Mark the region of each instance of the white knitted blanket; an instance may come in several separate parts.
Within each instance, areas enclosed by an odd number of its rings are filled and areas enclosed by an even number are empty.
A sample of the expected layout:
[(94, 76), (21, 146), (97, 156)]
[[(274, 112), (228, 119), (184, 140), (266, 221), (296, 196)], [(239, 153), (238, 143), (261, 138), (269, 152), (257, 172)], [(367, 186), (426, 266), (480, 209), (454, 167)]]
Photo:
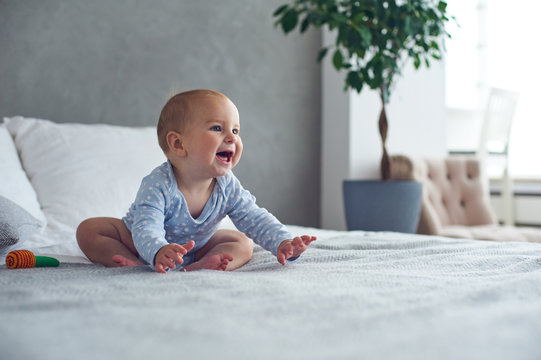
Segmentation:
[(521, 243), (495, 243), (387, 233), (322, 232), (318, 239), (300, 259), (283, 267), (267, 252), (257, 247), (253, 258), (245, 267), (233, 272), (200, 271), (190, 273), (176, 272), (160, 275), (145, 267), (108, 269), (97, 265), (63, 263), (59, 268), (15, 270), (0, 267), (0, 359), (11, 359), (288, 359), (541, 359), (541, 244)]

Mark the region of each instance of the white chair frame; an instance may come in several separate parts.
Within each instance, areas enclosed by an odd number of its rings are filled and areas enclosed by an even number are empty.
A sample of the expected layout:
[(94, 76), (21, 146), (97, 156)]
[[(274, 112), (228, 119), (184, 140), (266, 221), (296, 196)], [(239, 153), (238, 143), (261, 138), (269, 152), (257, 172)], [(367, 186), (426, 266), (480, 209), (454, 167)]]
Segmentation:
[(501, 178), (502, 184), (501, 194), (504, 207), (504, 216), (503, 218), (505, 225), (513, 226), (515, 222), (515, 217), (513, 195), (513, 180), (509, 171), (509, 144), (513, 120), (518, 102), (519, 94), (513, 91), (491, 87), (484, 115), (477, 155), (481, 164), (481, 169), (486, 188), (489, 189), (489, 176), (487, 172), (488, 159), (492, 157), (497, 157), (503, 159), (503, 169)]

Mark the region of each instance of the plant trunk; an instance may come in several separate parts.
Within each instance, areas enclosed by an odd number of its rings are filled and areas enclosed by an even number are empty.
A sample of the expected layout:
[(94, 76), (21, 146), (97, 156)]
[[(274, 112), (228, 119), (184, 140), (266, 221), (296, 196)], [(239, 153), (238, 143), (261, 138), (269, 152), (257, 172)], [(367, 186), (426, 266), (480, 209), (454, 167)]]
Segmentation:
[(382, 108), (380, 114), (378, 123), (382, 144), (382, 156), (380, 165), (380, 169), (381, 179), (384, 181), (390, 180), (390, 161), (389, 156), (387, 152), (386, 145), (388, 126), (387, 118), (385, 109), (385, 105), (384, 96), (382, 92), (380, 92), (380, 96), (382, 103)]

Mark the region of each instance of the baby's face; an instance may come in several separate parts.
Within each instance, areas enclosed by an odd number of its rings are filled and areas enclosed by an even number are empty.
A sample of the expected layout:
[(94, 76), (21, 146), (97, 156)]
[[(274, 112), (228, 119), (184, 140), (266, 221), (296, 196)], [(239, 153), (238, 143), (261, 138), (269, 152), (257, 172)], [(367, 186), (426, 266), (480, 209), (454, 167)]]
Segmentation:
[(243, 146), (239, 133), (240, 129), (239, 114), (235, 105), (228, 98), (216, 96), (207, 96), (197, 100), (189, 114), (189, 121), (184, 132), (184, 141), (187, 153), (186, 159), (192, 164), (192, 171), (200, 171), (202, 176), (209, 177), (223, 176), (237, 164), (242, 154)]

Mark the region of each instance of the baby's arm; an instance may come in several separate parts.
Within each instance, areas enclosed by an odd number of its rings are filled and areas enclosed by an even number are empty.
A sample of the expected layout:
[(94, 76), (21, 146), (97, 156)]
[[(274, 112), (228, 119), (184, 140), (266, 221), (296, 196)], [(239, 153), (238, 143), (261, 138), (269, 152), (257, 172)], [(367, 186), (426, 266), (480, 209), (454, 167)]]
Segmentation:
[(230, 173), (229, 179), (230, 181), (227, 185), (229, 199), (234, 200), (228, 202), (228, 206), (227, 212), (230, 218), (240, 231), (244, 233), (256, 243), (276, 255), (279, 262), (284, 266), (287, 259), (293, 260), (305, 251), (309, 244), (317, 238), (313, 236), (305, 235), (298, 237), (294, 237), (283, 224), (265, 209), (258, 206), (255, 202), (255, 198), (247, 191), (242, 186), (238, 180)]
[(162, 247), (157, 253), (155, 257), (154, 263), (156, 271), (157, 272), (165, 274), (168, 269), (175, 269), (176, 267), (175, 263), (179, 264), (183, 264), (183, 256), (195, 246), (195, 241), (191, 241), (183, 245), (180, 245), (175, 243), (171, 243)]
[(279, 246), (277, 252), (277, 259), (282, 265), (286, 265), (286, 260), (291, 258), (295, 258), (299, 256), (306, 250), (310, 243), (316, 240), (316, 236), (302, 235), (303, 236), (292, 238), (294, 239), (283, 241)]

